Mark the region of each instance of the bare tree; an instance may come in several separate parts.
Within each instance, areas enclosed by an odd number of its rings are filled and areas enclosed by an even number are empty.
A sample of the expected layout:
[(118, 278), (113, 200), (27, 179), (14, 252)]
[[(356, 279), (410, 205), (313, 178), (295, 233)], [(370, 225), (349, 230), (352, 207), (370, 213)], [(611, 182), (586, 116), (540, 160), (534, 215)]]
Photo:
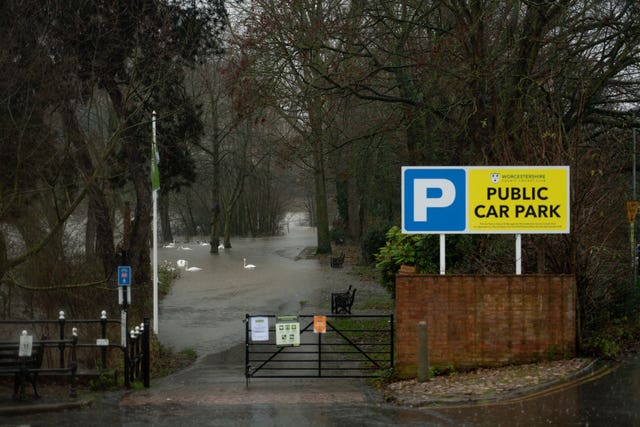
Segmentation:
[[(24, 159), (37, 160), (26, 151), (5, 151), (7, 164), (14, 165), (3, 182), (13, 182), (13, 189), (2, 190), (0, 213), (0, 232), (7, 233), (19, 228), (40, 232), (40, 237), (21, 238), (25, 246), (22, 253), (6, 252), (7, 245), (3, 244), (1, 279), (6, 283), (16, 284), (21, 277), (7, 272), (37, 255), (53, 249), (52, 241), (62, 241), (64, 228), (84, 198), (88, 196), (89, 215), (85, 254), (90, 256), (95, 248), (102, 264), (102, 271), (86, 271), (100, 278), (93, 283), (107, 283), (115, 264), (113, 203), (129, 189), (135, 194), (134, 216), (128, 247), (123, 248), (133, 268), (135, 281), (143, 287), (149, 284), (150, 191), (149, 184), (149, 144), (138, 142), (150, 140), (150, 112), (156, 106), (162, 107), (160, 125), (165, 143), (161, 145), (161, 152), (170, 153), (170, 146), (176, 141), (197, 137), (199, 130), (196, 110), (181, 91), (182, 69), (215, 48), (224, 10), (220, 2), (214, 0), (189, 6), (172, 2), (96, 2), (79, 5), (56, 2), (40, 2), (29, 7), (23, 2), (5, 2), (1, 7), (8, 41), (0, 56), (7, 71), (17, 66), (30, 73), (6, 74), (1, 78), (3, 99), (18, 101), (4, 103), (8, 108), (4, 127), (14, 133), (21, 130), (23, 145), (41, 156), (30, 169), (41, 176), (14, 173), (27, 168)], [(27, 207), (25, 196), (33, 185), (38, 187), (43, 210), (40, 218), (34, 208), (36, 199), (31, 197), (32, 226), (20, 225), (15, 220), (29, 218), (18, 213)], [(106, 135), (95, 138), (91, 122), (99, 109), (109, 118)], [(67, 254), (66, 247), (57, 247), (64, 249), (51, 252), (61, 258)], [(173, 176), (165, 171), (165, 178)]]

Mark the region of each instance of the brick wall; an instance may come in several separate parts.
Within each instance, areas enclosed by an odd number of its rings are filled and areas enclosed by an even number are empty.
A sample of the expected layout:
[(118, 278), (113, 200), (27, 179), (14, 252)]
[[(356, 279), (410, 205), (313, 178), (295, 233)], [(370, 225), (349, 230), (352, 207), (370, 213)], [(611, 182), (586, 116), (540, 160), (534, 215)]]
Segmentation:
[(417, 341), (418, 321), (427, 321), (429, 361), (430, 366), (469, 368), (481, 366), (497, 366), (512, 363), (524, 363), (546, 358), (575, 355), (577, 326), (576, 313), (576, 285), (574, 276), (528, 275), (492, 275), (482, 276), (460, 275), (429, 275), (405, 274), (401, 272), (396, 277), (396, 367), (402, 376), (414, 376), (417, 368)]

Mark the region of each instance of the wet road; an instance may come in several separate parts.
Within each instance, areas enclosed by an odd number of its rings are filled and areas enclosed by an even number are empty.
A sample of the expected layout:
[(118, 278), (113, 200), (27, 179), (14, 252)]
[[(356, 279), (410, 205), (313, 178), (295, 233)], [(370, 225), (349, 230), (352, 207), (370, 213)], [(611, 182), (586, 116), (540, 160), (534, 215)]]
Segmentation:
[(563, 391), (513, 403), (467, 408), (441, 410), (440, 413), (457, 421), (460, 425), (479, 426), (550, 426), (640, 426), (640, 357), (636, 354), (627, 358), (612, 372), (596, 380), (570, 387)]
[[(160, 307), (159, 335), (162, 342), (176, 349), (193, 348), (201, 355), (193, 366), (171, 376), (153, 381), (151, 389), (129, 393), (120, 392), (106, 395), (87, 408), (63, 412), (5, 417), (0, 420), (0, 426), (17, 425), (44, 426), (183, 426), (390, 426), (394, 425), (423, 426), (628, 426), (640, 425), (640, 358), (629, 358), (613, 373), (595, 381), (579, 385), (557, 393), (506, 404), (454, 408), (424, 409), (401, 408), (385, 403), (379, 393), (359, 380), (311, 379), (268, 379), (254, 380), (246, 387), (243, 369), (244, 314), (311, 314), (328, 311), (328, 293), (344, 287), (354, 278), (315, 259), (296, 259), (305, 248), (315, 244), (315, 231), (305, 227), (293, 227), (287, 236), (264, 239), (234, 239), (232, 248), (216, 256), (209, 254), (207, 246), (185, 245), (183, 249), (169, 248), (159, 250), (161, 259), (172, 260), (184, 259), (203, 270), (184, 273)], [(361, 292), (384, 292), (375, 284), (355, 283)], [(253, 270), (243, 269), (243, 257), (258, 267)]]

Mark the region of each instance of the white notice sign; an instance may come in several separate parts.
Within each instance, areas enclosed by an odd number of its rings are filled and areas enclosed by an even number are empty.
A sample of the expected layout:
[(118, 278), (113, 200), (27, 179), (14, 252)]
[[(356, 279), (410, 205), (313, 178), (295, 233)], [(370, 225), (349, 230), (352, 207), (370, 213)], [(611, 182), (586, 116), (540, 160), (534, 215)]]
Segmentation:
[(32, 355), (32, 350), (33, 336), (27, 335), (20, 335), (19, 357), (28, 357)]
[(251, 341), (269, 341), (269, 323), (267, 317), (251, 317)]

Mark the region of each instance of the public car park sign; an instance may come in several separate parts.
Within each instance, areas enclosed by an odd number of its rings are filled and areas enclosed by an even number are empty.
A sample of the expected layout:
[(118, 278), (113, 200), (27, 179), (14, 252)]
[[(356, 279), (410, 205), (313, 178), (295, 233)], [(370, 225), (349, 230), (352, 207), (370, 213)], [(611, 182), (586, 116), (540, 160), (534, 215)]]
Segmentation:
[(402, 228), (404, 233), (417, 234), (448, 234), (452, 233), (513, 234), (540, 233), (549, 234), (570, 233), (570, 179), (568, 166), (511, 167), (507, 166), (481, 166), (477, 167), (402, 167)]

